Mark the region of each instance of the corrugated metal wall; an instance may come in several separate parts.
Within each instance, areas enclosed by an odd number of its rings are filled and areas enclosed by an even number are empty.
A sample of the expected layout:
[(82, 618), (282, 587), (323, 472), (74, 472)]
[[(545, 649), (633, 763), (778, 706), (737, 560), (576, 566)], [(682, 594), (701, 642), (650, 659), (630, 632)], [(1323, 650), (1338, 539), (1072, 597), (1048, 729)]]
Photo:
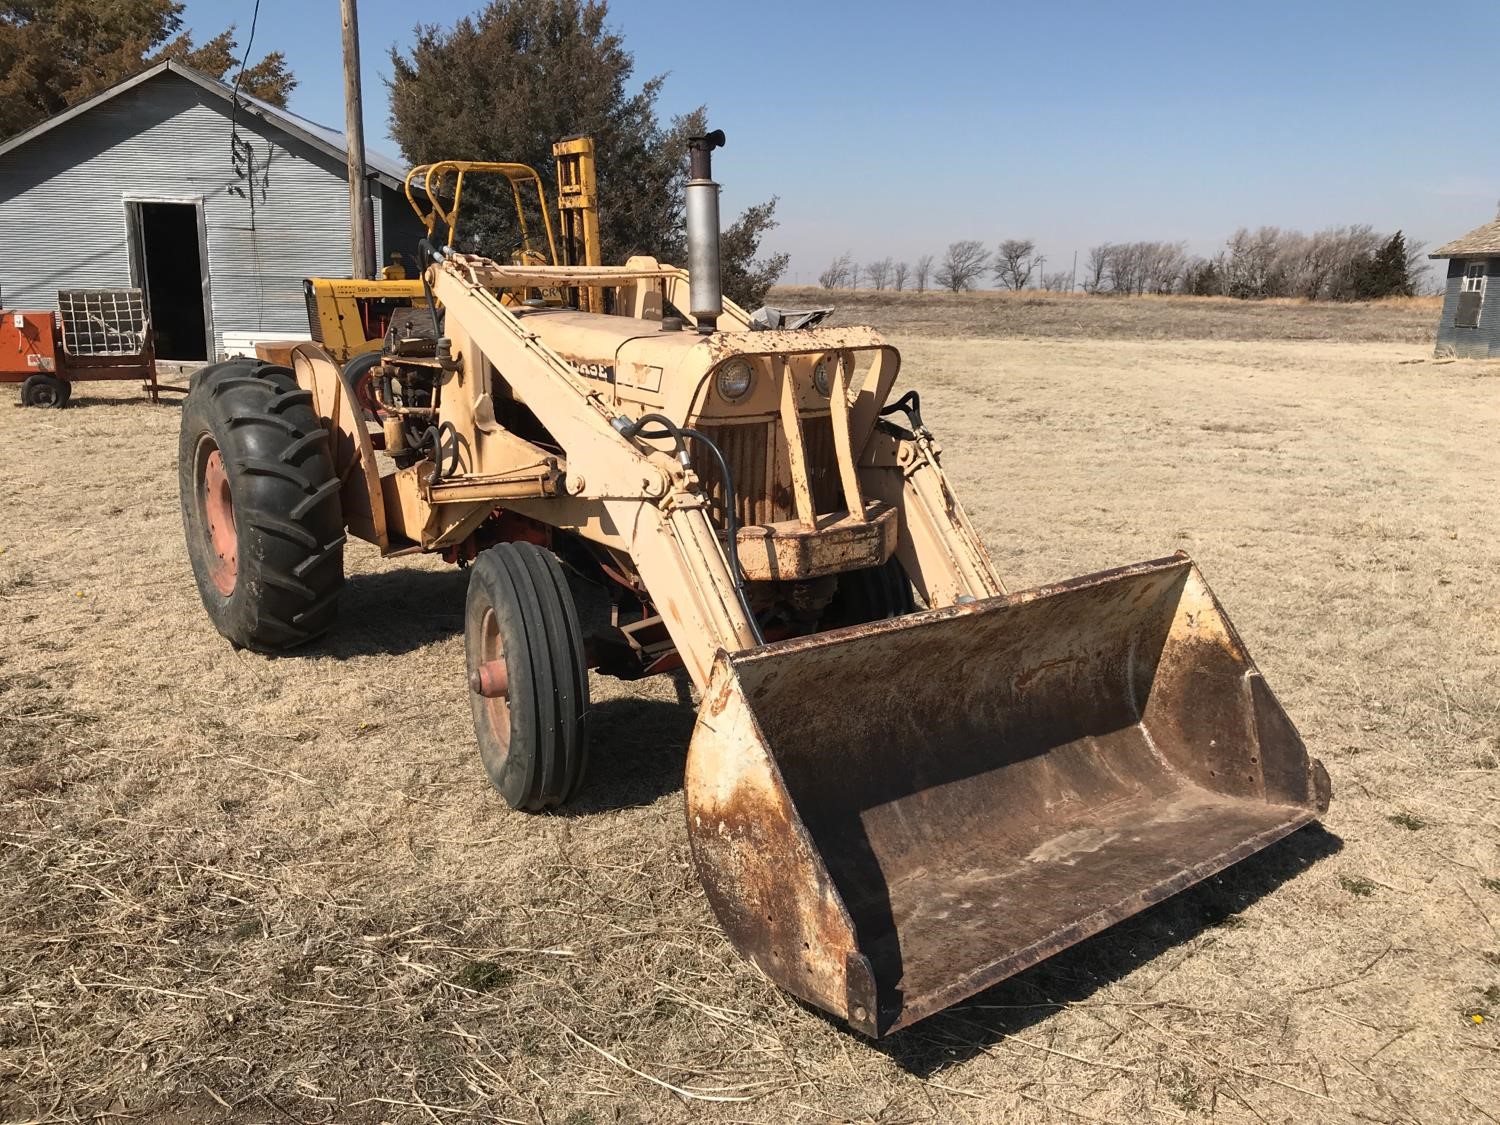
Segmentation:
[(1454, 354), (1461, 357), (1480, 358), (1500, 356), (1500, 259), (1489, 259), (1486, 263), (1487, 269), (1486, 288), (1478, 328), (1463, 328), (1455, 326), (1459, 299), (1466, 268), (1472, 259), (1449, 259), (1445, 295), (1437, 337), (1436, 352), (1440, 355)]
[[(208, 250), (213, 336), (219, 348), (225, 331), (307, 333), (302, 278), (315, 275), (349, 276), (348, 190), (341, 161), (253, 118), (239, 121), (239, 133), (254, 149), (257, 173), (253, 218), (248, 185), (231, 166), (229, 106), (185, 78), (167, 72), (62, 124), (0, 160), (0, 284), (7, 307), (52, 308), (58, 288), (121, 287), (132, 284), (124, 200), (130, 197), (201, 198)], [(378, 244), (408, 225), (421, 232), (404, 199), (376, 183)], [(409, 224), (399, 223), (400, 211), (408, 212)], [(416, 233), (402, 239), (414, 246)]]

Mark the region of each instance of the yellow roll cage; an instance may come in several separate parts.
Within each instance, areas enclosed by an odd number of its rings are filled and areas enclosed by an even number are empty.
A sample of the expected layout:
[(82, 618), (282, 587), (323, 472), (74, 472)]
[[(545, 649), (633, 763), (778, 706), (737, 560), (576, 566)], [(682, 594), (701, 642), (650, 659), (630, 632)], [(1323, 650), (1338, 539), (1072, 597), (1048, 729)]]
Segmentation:
[[(434, 238), (440, 225), (446, 226), (446, 245), (455, 246), (457, 222), (466, 174), (474, 173), (503, 176), (511, 187), (522, 240), (521, 254), (529, 258), (535, 255), (536, 264), (561, 265), (541, 177), (532, 167), (523, 164), (502, 162), (444, 160), (414, 167), (407, 174), (404, 187), (407, 200), (423, 223), (429, 238)], [(547, 242), (546, 256), (532, 246), (530, 230), (524, 212), (523, 192), (534, 188)], [(418, 182), (427, 201), (425, 206), (417, 197), (414, 187)], [(442, 201), (447, 196), (453, 201), (445, 208)]]

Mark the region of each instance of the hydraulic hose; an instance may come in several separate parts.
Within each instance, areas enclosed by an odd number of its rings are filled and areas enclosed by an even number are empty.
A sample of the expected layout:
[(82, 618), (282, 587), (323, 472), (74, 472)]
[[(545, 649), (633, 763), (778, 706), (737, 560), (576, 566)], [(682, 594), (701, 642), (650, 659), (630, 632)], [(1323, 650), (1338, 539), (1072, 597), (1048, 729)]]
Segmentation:
[[(416, 444), (419, 449), (431, 443), (433, 451), (433, 469), (430, 479), (430, 485), (437, 485), (444, 479), (443, 466), (444, 453), (443, 448), (443, 435), (445, 430), (457, 436), (456, 427), (450, 422), (444, 422), (439, 425), (429, 425)], [(455, 471), (457, 468), (458, 451), (455, 447)]]
[(444, 251), (436, 248), (428, 238), (423, 238), (418, 242), (419, 260), (419, 273), (427, 305), (431, 316), (434, 339), (441, 335), (439, 328), (435, 301), (432, 290), (427, 278), (427, 267), (434, 262), (440, 262), (446, 255)]
[(920, 412), (920, 397), (917, 391), (911, 390), (879, 411), (880, 416), (885, 416), (900, 412), (905, 415), (914, 432), (926, 430)]
[[(629, 440), (638, 437), (649, 439), (671, 438), (674, 442), (674, 454), (684, 467), (690, 467), (690, 457), (685, 439), (690, 438), (700, 442), (714, 457), (719, 467), (723, 482), (724, 528), (727, 539), (725, 554), (733, 586), (755, 641), (759, 646), (765, 642), (749, 600), (737, 550), (738, 520), (733, 476), (728, 463), (717, 443), (698, 430), (680, 426), (661, 413), (648, 413), (633, 421), (621, 417), (614, 420), (615, 429)], [(657, 429), (646, 429), (653, 424)]]

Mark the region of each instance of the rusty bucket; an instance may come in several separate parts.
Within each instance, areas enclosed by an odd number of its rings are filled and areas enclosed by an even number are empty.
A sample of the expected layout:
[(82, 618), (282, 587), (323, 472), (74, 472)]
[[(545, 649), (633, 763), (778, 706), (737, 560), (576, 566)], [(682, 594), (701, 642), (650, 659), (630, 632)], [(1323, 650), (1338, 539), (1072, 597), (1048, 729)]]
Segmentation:
[(691, 743), (685, 788), (692, 852), (711, 905), (732, 942), (778, 984), (870, 1036), (884, 1035), (947, 1007), (1209, 876), (1314, 820), (1328, 805), (1330, 788), (1192, 561), (1181, 555), (1033, 590), (719, 656)]

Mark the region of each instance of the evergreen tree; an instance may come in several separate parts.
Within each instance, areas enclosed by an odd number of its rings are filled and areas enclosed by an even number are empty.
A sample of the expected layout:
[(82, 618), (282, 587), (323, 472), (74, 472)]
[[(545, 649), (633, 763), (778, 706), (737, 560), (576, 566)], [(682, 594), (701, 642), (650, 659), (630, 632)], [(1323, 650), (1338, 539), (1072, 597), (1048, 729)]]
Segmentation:
[[(0, 136), (12, 136), (122, 81), (163, 58), (172, 57), (221, 79), (238, 64), (233, 26), (197, 48), (183, 28), (183, 4), (172, 0), (0, 0)], [(280, 52), (272, 52), (242, 72), (242, 89), (280, 106), (296, 84)]]
[[(556, 181), (551, 146), (558, 139), (578, 135), (592, 136), (596, 146), (602, 250), (606, 263), (620, 263), (633, 254), (649, 254), (678, 265), (685, 260), (683, 211), (687, 137), (705, 132), (706, 112), (702, 107), (663, 126), (654, 108), (664, 77), (650, 77), (633, 93), (629, 87), (635, 63), (621, 36), (607, 25), (608, 7), (604, 0), (492, 0), (478, 15), (462, 18), (450, 28), (419, 26), (409, 53), (392, 49), (391, 131), (412, 164), (444, 159), (504, 160), (529, 164), (549, 186)], [(721, 245), (725, 294), (753, 308), (786, 267), (786, 254), (757, 259), (761, 238), (774, 227), (774, 199), (750, 208), (725, 228)], [(459, 240), (466, 246), (504, 259), (519, 244), (510, 192), (476, 177), (465, 184)]]
[(1365, 289), (1369, 300), (1395, 296), (1413, 296), (1414, 288), (1408, 269), (1408, 251), (1403, 232), (1399, 230), (1382, 245), (1373, 258), (1366, 279)]

